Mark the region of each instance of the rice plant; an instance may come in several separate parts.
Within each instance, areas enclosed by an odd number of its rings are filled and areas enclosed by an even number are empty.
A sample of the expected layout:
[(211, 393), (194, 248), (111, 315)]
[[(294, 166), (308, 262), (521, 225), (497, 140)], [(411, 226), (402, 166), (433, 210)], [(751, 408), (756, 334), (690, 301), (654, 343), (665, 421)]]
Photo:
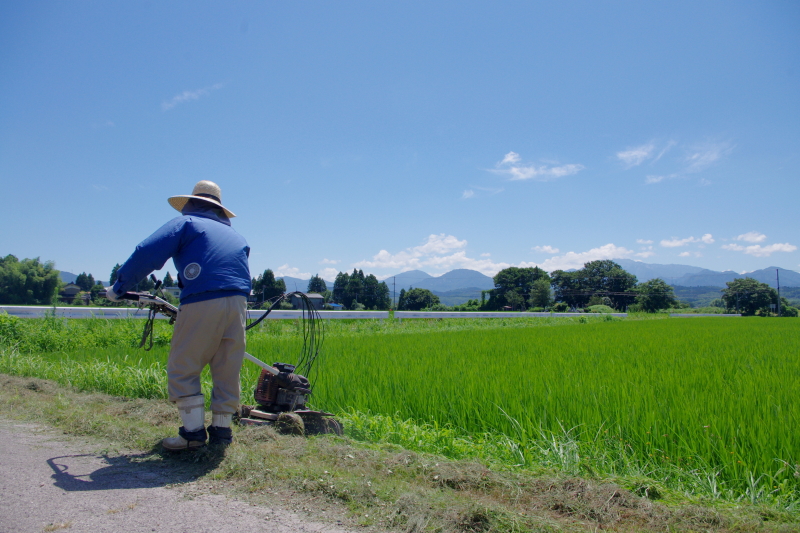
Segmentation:
[[(793, 320), (694, 318), (690, 319), (622, 320), (588, 317), (584, 321), (568, 319), (449, 320), (336, 322), (329, 323), (312, 405), (342, 414), (356, 436), (459, 457), (472, 456), (513, 466), (557, 468), (569, 472), (654, 478), (665, 484), (715, 497), (796, 505), (800, 498), (800, 373), (800, 322)], [(0, 372), (49, 378), (87, 390), (99, 390), (121, 396), (165, 397), (169, 328), (163, 323), (157, 333), (163, 339), (151, 353), (136, 349), (141, 322), (133, 321), (16, 321), (0, 318)], [(299, 328), (295, 321), (270, 321), (248, 335), (248, 351), (267, 362), (295, 362), (300, 349)], [(260, 369), (247, 361), (242, 372), (243, 402), (249, 402)]]

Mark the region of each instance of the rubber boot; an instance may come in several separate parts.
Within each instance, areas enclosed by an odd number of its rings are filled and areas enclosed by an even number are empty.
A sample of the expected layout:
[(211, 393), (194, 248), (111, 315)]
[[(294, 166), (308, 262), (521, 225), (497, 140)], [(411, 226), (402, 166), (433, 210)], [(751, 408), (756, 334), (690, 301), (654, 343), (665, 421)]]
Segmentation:
[(212, 413), (212, 424), (208, 427), (209, 443), (211, 445), (221, 445), (226, 446), (232, 444), (232, 431), (230, 427), (232, 419), (232, 414), (226, 413)]
[(173, 451), (197, 449), (205, 445), (207, 436), (204, 424), (204, 395), (198, 395), (179, 399), (175, 402), (179, 410), (183, 425), (179, 430), (179, 436), (166, 438), (162, 440), (162, 447), (166, 450)]

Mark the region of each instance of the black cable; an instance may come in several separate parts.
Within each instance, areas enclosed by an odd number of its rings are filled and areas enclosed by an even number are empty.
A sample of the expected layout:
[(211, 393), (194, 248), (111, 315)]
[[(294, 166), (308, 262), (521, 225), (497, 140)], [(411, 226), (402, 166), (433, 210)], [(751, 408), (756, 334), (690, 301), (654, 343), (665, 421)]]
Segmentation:
[[(154, 322), (157, 311), (155, 307), (151, 306), (148, 312), (148, 317), (145, 323), (141, 340), (139, 346), (140, 348), (144, 348), (145, 351), (149, 351), (153, 348), (154, 342), (153, 335), (154, 337)], [(145, 345), (149, 336), (149, 346), (145, 346)]]
[[(295, 367), (296, 372), (306, 377), (311, 384), (312, 388), (316, 378), (312, 374), (315, 363), (318, 359), (324, 338), (324, 328), (320, 315), (307, 295), (298, 291), (280, 295), (270, 306), (264, 314), (246, 327), (247, 331), (260, 323), (281, 302), (292, 296), (300, 297), (302, 304), (303, 343), (298, 361)], [(308, 310), (308, 316), (305, 315)]]

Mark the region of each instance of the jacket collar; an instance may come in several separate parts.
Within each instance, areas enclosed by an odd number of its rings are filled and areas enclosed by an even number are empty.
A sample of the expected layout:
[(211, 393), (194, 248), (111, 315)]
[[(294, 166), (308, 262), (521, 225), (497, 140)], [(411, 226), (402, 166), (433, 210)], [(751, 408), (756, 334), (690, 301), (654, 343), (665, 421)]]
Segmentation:
[(185, 216), (197, 216), (214, 220), (226, 225), (231, 226), (230, 219), (226, 216), (222, 210), (208, 203), (191, 199), (190, 199), (184, 207), (181, 212)]

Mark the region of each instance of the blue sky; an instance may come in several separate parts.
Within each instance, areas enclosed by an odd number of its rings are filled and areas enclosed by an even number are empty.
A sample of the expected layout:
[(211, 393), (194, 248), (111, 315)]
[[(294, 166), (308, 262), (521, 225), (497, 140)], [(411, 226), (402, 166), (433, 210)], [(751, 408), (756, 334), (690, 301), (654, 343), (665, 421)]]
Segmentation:
[(743, 272), (774, 265), (800, 271), (798, 216), (800, 132), (800, 2), (779, 2), (35, 2), (4, 2), (0, 7), (0, 171), (4, 195), (0, 253), (54, 260), (60, 269), (106, 279), (114, 263), (125, 261), (137, 243), (177, 213), (166, 203), (169, 196), (190, 193), (195, 181), (208, 178), (222, 186), (224, 204), (238, 215), (233, 225), (251, 243), (251, 271), (299, 277), (361, 268), (381, 277), (416, 268), (438, 275), (455, 268), (471, 268), (491, 275), (508, 265), (577, 268), (587, 260), (624, 257), (652, 263), (678, 263)]

